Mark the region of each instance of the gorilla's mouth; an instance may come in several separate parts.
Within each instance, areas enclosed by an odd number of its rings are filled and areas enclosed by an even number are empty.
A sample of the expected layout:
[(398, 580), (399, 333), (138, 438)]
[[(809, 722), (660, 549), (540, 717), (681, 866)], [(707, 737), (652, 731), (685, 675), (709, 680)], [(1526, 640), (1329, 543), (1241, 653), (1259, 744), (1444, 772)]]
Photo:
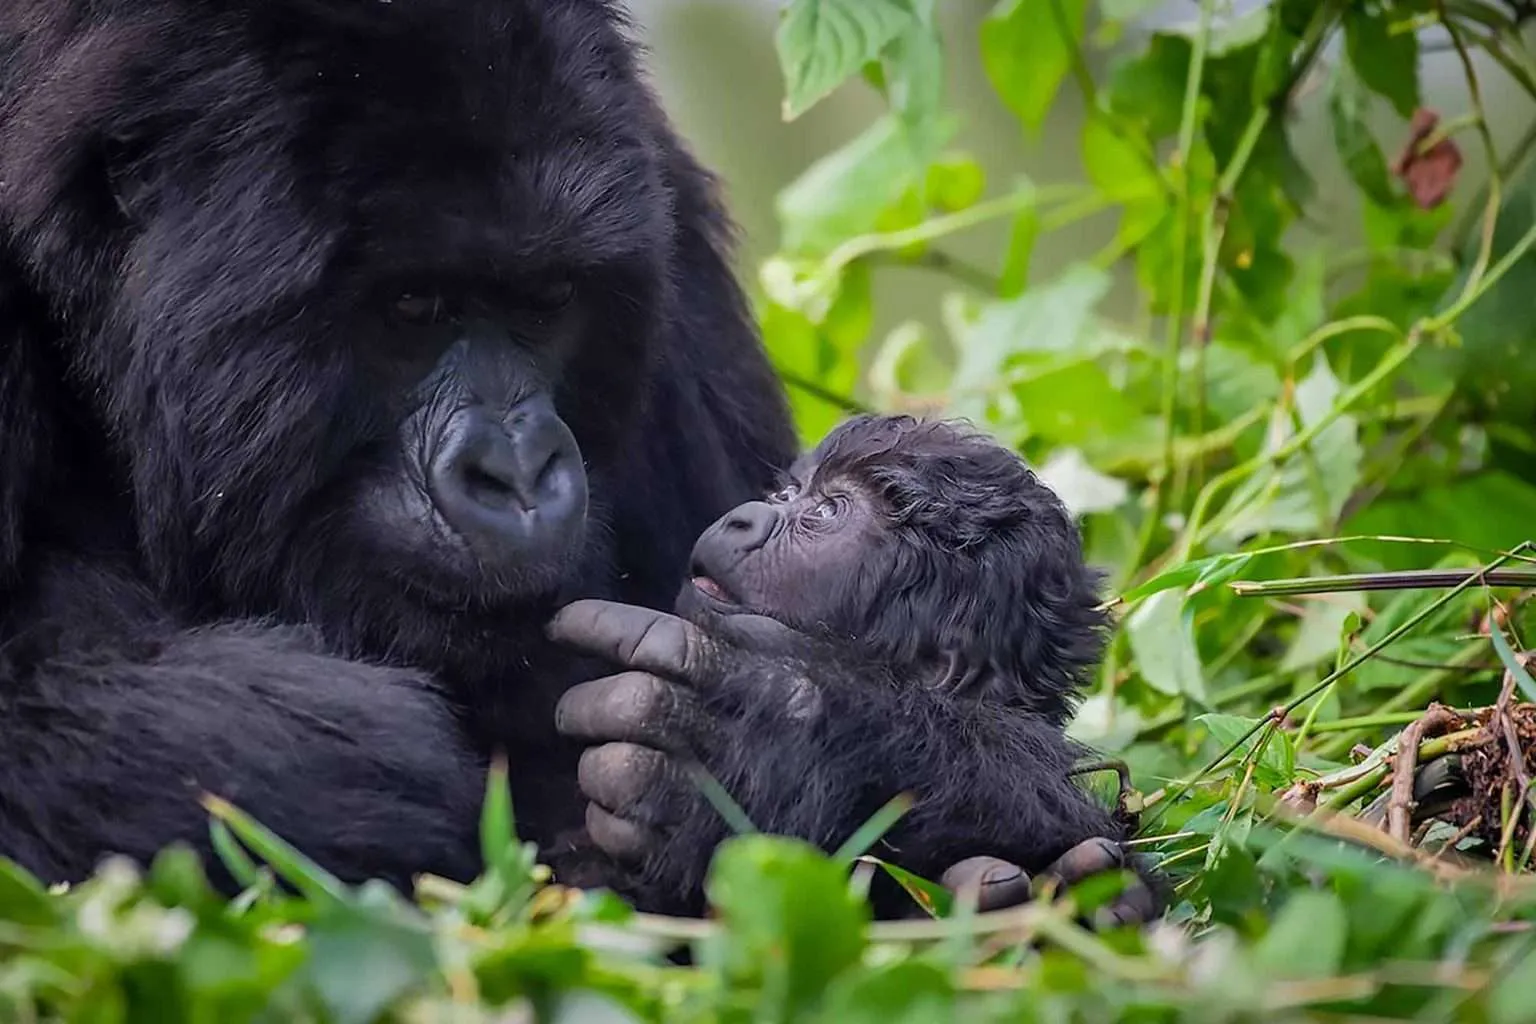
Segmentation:
[(692, 585), (701, 593), (712, 600), (722, 604), (737, 606), (739, 603), (719, 582), (708, 576), (697, 575), (692, 578)]

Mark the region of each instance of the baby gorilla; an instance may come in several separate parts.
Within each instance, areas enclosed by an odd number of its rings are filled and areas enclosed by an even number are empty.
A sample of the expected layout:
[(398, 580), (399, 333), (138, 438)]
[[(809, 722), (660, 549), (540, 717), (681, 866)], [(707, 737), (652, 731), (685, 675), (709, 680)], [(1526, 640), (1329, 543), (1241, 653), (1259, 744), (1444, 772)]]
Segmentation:
[[(1072, 769), (1085, 752), (1063, 733), (1074, 700), (1101, 653), (1106, 617), (1072, 517), (1016, 455), (977, 432), (952, 423), (868, 416), (842, 424), (795, 466), (779, 492), (729, 511), (699, 538), (676, 610), (681, 619), (605, 603), (577, 602), (556, 618), (555, 635), (641, 672), (687, 684), (643, 701), (654, 711), (647, 770), (658, 782), (642, 795), (618, 774), (634, 769), (636, 760), (591, 756), (582, 762), (589, 828), (598, 845), (631, 861), (645, 903), (668, 902), (653, 890), (663, 866), (698, 856), (675, 848), (671, 836), (695, 836), (713, 811), (687, 777), (694, 762), (716, 777), (758, 827), (833, 849), (848, 836), (808, 834), (811, 821), (859, 821), (902, 791), (914, 795), (914, 806), (883, 839), (878, 855), (929, 878), (962, 857), (1003, 857), (1029, 874), (1071, 881), (1130, 862), (1140, 878), (1109, 910), (1113, 920), (1145, 920), (1156, 911), (1156, 876), (1125, 853), (1129, 826), (1073, 782)], [(610, 736), (615, 702), (576, 689), (561, 707), (567, 732), (597, 736), (582, 723), (606, 717)], [(795, 764), (841, 762), (836, 783), (796, 788)], [(741, 754), (749, 737), (773, 737), (778, 764), (748, 766)], [(878, 913), (901, 912), (900, 892), (873, 892)]]
[(679, 615), (755, 613), (857, 651), (863, 659), (885, 663), (906, 681), (1037, 713), (1056, 725), (1065, 724), (1086, 674), (1098, 663), (1106, 618), (1097, 595), (1098, 577), (1083, 561), (1079, 534), (1065, 507), (1014, 453), (980, 433), (951, 422), (920, 422), (907, 417), (860, 416), (843, 424), (792, 468), (787, 484), (765, 501), (747, 503), (726, 514), (701, 536), (692, 554), (692, 583), (678, 599)]

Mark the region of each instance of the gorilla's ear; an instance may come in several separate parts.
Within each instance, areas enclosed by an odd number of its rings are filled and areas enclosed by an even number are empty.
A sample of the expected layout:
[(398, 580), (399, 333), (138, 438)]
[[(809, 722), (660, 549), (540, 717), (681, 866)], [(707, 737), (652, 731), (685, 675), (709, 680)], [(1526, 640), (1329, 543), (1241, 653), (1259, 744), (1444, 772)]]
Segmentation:
[(47, 325), (43, 304), (24, 281), (15, 261), (0, 241), (0, 585), (6, 584), (15, 572), (22, 552), (28, 515), (39, 494), (54, 440), (54, 411), (47, 402), (51, 387), (45, 372)]

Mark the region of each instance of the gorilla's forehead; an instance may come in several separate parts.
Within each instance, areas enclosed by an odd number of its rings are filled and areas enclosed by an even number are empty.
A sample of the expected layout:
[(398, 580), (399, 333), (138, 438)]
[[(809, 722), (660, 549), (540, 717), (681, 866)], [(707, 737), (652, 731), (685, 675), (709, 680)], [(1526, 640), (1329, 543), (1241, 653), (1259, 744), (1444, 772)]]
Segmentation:
[[(667, 203), (654, 145), (656, 118), (637, 82), (612, 11), (599, 0), (80, 0), (5, 0), (0, 6), (0, 84), (0, 160), (0, 178), (29, 184), (0, 199), (0, 211), (25, 224), (53, 209), (104, 139), (126, 141), (183, 191), (197, 181), (209, 217), (216, 197), (242, 195), (245, 206), (276, 211), (289, 203), (320, 211), (366, 255), (403, 264), (428, 253), (439, 272), (443, 252), (481, 271), (504, 272), (541, 252), (558, 251), (565, 261), (601, 262), (644, 253), (665, 243)], [(4, 96), (6, 79), (39, 83), (23, 95)]]

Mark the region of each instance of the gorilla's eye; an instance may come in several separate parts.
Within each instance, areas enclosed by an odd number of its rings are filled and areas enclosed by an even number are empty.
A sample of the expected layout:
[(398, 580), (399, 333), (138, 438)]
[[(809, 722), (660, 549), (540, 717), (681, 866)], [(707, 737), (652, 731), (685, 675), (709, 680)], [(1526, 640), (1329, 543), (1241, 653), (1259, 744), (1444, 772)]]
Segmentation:
[(575, 283), (568, 278), (556, 278), (532, 285), (522, 295), (523, 304), (531, 311), (537, 313), (552, 313), (560, 310), (569, 305), (575, 295)]
[(810, 518), (821, 520), (830, 520), (836, 517), (842, 507), (837, 499), (831, 497), (822, 499), (809, 513)]
[(403, 294), (394, 300), (391, 308), (395, 317), (404, 322), (414, 324), (429, 324), (435, 322), (441, 310), (442, 303), (440, 297), (434, 294)]

